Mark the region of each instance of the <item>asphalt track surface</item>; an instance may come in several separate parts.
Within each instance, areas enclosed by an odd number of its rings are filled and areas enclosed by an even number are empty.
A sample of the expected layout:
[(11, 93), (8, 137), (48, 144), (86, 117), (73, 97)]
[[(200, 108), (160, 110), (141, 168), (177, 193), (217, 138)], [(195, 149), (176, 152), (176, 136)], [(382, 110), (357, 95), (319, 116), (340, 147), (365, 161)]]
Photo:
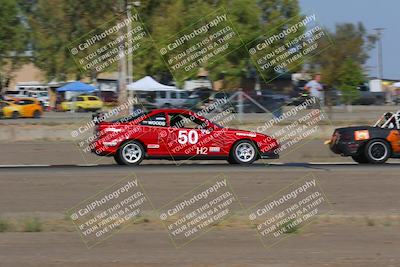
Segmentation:
[(133, 175), (139, 179), (156, 209), (218, 175), (224, 174), (228, 179), (244, 208), (247, 209), (297, 180), (311, 174), (315, 176), (332, 205), (332, 210), (326, 218), (313, 222), (277, 245), (268, 249), (263, 246), (253, 229), (242, 225), (215, 228), (179, 250), (175, 248), (157, 217), (151, 218), (149, 223), (130, 226), (91, 249), (87, 249), (70, 222), (66, 221), (54, 230), (48, 227), (43, 232), (31, 233), (16, 231), (0, 232), (0, 266), (113, 266), (236, 266), (310, 267), (329, 266), (335, 267), (342, 266), (372, 267), (381, 266), (400, 266), (400, 160), (392, 160), (386, 165), (357, 165), (347, 158), (341, 158), (329, 152), (321, 140), (314, 140), (287, 156), (275, 161), (259, 161), (249, 166), (235, 166), (223, 161), (145, 161), (139, 166), (117, 166), (111, 158), (102, 158), (81, 154), (72, 143), (65, 142), (1, 143), (0, 164), (0, 218), (10, 218), (16, 220), (37, 217), (45, 221), (63, 220), (66, 211), (82, 201), (126, 177)]
[(0, 167), (0, 209), (2, 216), (14, 218), (29, 216), (44, 218), (62, 217), (65, 211), (121, 179), (134, 174), (140, 181), (156, 209), (217, 175), (226, 175), (244, 207), (248, 208), (295, 181), (312, 173), (317, 178), (333, 207), (328, 218), (311, 224), (272, 248), (266, 249), (258, 239), (253, 229), (246, 227), (233, 227), (217, 228), (200, 237), (181, 249), (176, 249), (168, 238), (168, 234), (156, 220), (146, 225), (133, 225), (93, 248), (87, 249), (76, 231), (47, 231), (35, 233), (17, 232), (0, 233), (0, 266), (181, 266), (271, 266), (275, 267), (292, 266), (300, 267), (305, 266), (361, 266), (365, 267), (388, 266), (400, 266), (400, 164), (395, 163), (378, 166), (357, 165), (350, 162), (314, 163), (257, 163), (250, 166), (232, 166), (224, 162), (186, 162), (178, 167), (172, 162), (151, 162), (135, 167), (118, 166), (110, 162), (91, 165), (79, 164), (51, 164), (52, 166), (18, 164)]

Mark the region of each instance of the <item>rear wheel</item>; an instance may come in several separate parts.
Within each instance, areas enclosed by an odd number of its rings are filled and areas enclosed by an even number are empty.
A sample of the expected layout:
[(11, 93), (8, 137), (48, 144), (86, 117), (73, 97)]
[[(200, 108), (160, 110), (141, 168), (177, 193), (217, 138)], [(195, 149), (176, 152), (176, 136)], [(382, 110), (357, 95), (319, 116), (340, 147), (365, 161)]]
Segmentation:
[(234, 164), (250, 164), (254, 162), (257, 158), (257, 152), (256, 154), (257, 149), (253, 143), (251, 141), (247, 140), (243, 140), (238, 142), (232, 147), (230, 158), (230, 161), (228, 160), (229, 163)]
[(369, 162), (365, 155), (362, 152), (361, 154), (354, 156), (352, 156), (352, 159), (356, 162), (360, 164), (364, 164)]
[(118, 157), (117, 163), (123, 165), (139, 165), (143, 159), (144, 157), (145, 152), (143, 147), (139, 142), (135, 141), (131, 141), (122, 145), (118, 150), (116, 157)]
[(376, 164), (382, 164), (386, 162), (389, 158), (391, 155), (391, 150), (390, 146), (386, 141), (382, 140), (370, 140), (365, 147), (365, 156), (369, 163)]

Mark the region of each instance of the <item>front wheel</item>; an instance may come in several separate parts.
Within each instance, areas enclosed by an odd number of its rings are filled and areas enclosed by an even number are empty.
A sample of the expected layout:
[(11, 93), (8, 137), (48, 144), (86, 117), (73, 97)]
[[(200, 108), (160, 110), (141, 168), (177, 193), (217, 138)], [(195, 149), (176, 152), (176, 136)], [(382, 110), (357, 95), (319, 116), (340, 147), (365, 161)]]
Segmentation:
[(20, 115), (18, 111), (14, 111), (12, 114), (11, 118), (13, 119), (17, 119), (21, 116)]
[(257, 158), (257, 149), (253, 143), (251, 141), (247, 140), (243, 140), (238, 142), (232, 147), (230, 158), (228, 162), (232, 164), (250, 164), (254, 162)]
[(236, 165), (234, 164), (239, 164), (237, 162), (233, 160), (231, 156), (227, 159), (227, 160), (229, 164)]
[(144, 148), (143, 147), (139, 142), (135, 141), (131, 141), (124, 144), (119, 148), (117, 153), (115, 157), (116, 158), (116, 162), (121, 165), (139, 165), (143, 159), (145, 154)]
[(370, 140), (365, 147), (365, 156), (369, 163), (376, 164), (382, 164), (384, 163), (390, 158), (391, 154), (391, 149), (389, 145), (386, 141), (382, 140)]

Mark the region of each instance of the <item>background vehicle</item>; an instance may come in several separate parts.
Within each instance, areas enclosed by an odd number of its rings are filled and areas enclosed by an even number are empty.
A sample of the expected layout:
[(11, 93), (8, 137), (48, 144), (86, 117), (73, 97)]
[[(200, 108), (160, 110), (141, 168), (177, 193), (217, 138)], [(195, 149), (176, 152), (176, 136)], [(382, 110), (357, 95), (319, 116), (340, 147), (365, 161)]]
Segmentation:
[(20, 117), (31, 118), (40, 118), (43, 112), (43, 108), (39, 100), (32, 98), (16, 98), (10, 101), (1, 101), (1, 109), (2, 117), (7, 118), (11, 118), (16, 119)]
[(38, 99), (42, 104), (45, 108), (49, 107), (50, 103), (49, 102), (49, 95), (47, 91), (29, 91), (25, 94), (29, 97)]
[(21, 113), (21, 107), (11, 102), (4, 101), (0, 101), (0, 118), (14, 118), (14, 119), (18, 118), (20, 113)]
[(61, 109), (64, 111), (75, 110), (79, 112), (90, 111), (96, 111), (100, 110), (103, 106), (103, 102), (101, 101), (99, 97), (95, 96), (87, 95), (81, 95), (77, 97), (76, 96), (76, 101), (65, 101), (61, 103)]
[(161, 90), (157, 91), (149, 91), (151, 92), (136, 91), (137, 95), (142, 102), (147, 102), (157, 108), (183, 107), (184, 107), (189, 100), (189, 94), (187, 91), (179, 90)]
[(385, 104), (385, 93), (381, 91), (376, 90), (372, 90), (370, 89), (371, 87), (367, 84), (363, 84), (357, 87), (360, 93), (360, 97), (351, 104), (358, 105), (381, 105)]
[(104, 103), (106, 103), (113, 104), (118, 103), (118, 96), (116, 92), (112, 91), (100, 91), (99, 94), (99, 96)]
[(26, 97), (25, 92), (26, 91), (13, 90), (10, 90), (6, 91), (4, 95), (6, 99), (8, 97), (15, 98), (22, 97)]
[(97, 134), (98, 138), (92, 145), (92, 152), (101, 156), (113, 156), (117, 163), (123, 165), (137, 165), (144, 159), (167, 159), (172, 160), (195, 159), (219, 159), (226, 160), (232, 164), (250, 164), (259, 158), (272, 159), (278, 158), (277, 150), (280, 146), (276, 140), (266, 135), (247, 131), (224, 128), (191, 111), (180, 109), (167, 109), (163, 110), (156, 110), (132, 118), (127, 122), (116, 121), (112, 122), (102, 122), (97, 125)]
[(335, 153), (344, 156), (351, 156), (353, 160), (359, 163), (364, 163), (381, 164), (386, 162), (390, 158), (400, 158), (400, 111), (395, 114), (389, 112), (384, 114), (376, 123), (374, 126), (363, 126), (349, 127), (336, 129), (331, 139), (325, 143), (330, 145), (330, 149)]

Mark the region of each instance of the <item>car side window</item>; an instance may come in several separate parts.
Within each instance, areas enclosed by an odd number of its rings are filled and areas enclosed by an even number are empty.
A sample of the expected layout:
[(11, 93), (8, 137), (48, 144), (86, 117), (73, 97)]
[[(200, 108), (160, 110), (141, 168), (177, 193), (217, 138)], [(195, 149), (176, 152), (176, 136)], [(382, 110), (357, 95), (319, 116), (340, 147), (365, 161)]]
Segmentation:
[(166, 97), (166, 92), (162, 91), (159, 92), (160, 98), (165, 99)]
[(98, 99), (95, 97), (88, 97), (88, 100), (92, 101), (96, 101)]
[(163, 127), (167, 126), (165, 113), (158, 113), (146, 119), (141, 122), (140, 121), (140, 125), (149, 126), (154, 126)]
[(171, 99), (176, 99), (177, 97), (177, 92), (171, 92), (170, 95), (171, 95)]
[(77, 97), (77, 100), (75, 101), (84, 101), (84, 98), (82, 97)]
[(16, 104), (21, 105), (27, 105), (32, 104), (35, 102), (31, 100), (21, 100)]
[(199, 119), (189, 114), (175, 114), (171, 113), (170, 115), (169, 113), (170, 122), (170, 126), (174, 128), (181, 128), (198, 129), (202, 129), (206, 128), (207, 124), (206, 122)]

